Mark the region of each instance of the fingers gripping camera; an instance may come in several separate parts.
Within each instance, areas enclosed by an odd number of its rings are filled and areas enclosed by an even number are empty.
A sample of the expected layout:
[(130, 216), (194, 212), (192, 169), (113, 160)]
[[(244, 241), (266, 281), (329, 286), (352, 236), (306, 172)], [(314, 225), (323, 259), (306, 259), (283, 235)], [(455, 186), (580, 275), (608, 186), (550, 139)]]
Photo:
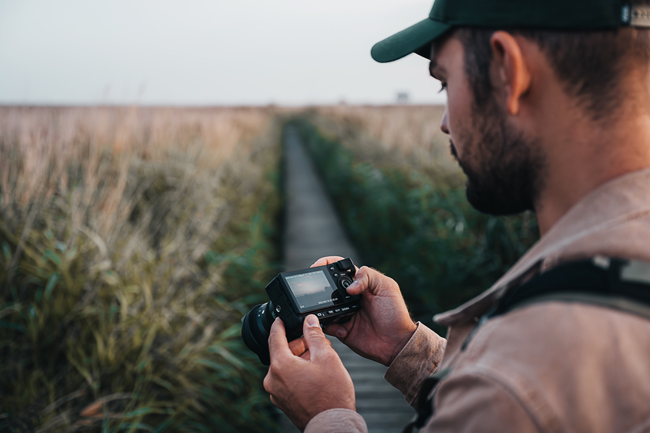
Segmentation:
[(290, 342), (302, 336), (303, 322), (305, 317), (310, 314), (316, 314), (322, 325), (347, 322), (360, 308), (360, 295), (349, 295), (346, 290), (352, 282), (356, 272), (353, 262), (348, 258), (328, 265), (301, 270), (282, 273), (275, 277), (265, 288), (271, 301), (253, 307), (242, 320), (242, 337), (247, 347), (257, 354), (263, 365), (270, 365), (268, 339), (272, 323), (278, 316), (283, 320), (287, 333), (287, 338)]

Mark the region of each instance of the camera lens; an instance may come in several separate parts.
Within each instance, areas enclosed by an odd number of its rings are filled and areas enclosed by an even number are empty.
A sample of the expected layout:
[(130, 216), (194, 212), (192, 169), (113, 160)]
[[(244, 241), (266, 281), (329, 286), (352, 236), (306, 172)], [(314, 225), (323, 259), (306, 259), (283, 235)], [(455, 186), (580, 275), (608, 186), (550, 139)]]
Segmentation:
[(270, 365), (270, 358), (268, 340), (271, 327), (274, 319), (273, 306), (272, 301), (267, 303), (258, 305), (254, 307), (246, 314), (242, 320), (242, 338), (249, 349), (258, 355), (261, 363), (267, 366)]

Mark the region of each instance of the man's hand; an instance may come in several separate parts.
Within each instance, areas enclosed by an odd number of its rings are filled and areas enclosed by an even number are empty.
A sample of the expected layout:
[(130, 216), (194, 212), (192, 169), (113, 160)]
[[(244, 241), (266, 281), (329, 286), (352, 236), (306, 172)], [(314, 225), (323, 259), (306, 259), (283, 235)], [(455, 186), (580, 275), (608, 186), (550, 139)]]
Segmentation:
[[(357, 353), (364, 357), (389, 366), (414, 333), (417, 327), (410, 317), (399, 287), (395, 281), (373, 269), (367, 267), (363, 267), (357, 270), (354, 283), (348, 287), (347, 292), (352, 295), (362, 295), (362, 308), (347, 323), (330, 325), (325, 328), (326, 333), (337, 337)], [(339, 261), (342, 257), (331, 256), (319, 259), (312, 267), (325, 265)]]
[(301, 431), (314, 416), (326, 410), (337, 408), (355, 409), (355, 396), (353, 383), (347, 371), (321, 329), (317, 317), (310, 314), (305, 320), (303, 329), (304, 335), (300, 340), (304, 342), (305, 352), (300, 355), (302, 343), (293, 344), (291, 348), (287, 341), (285, 328), (281, 319), (276, 319), (270, 331), (269, 342), (271, 364), (267, 375), (264, 380), (264, 387), (271, 396), (271, 402), (282, 410)]

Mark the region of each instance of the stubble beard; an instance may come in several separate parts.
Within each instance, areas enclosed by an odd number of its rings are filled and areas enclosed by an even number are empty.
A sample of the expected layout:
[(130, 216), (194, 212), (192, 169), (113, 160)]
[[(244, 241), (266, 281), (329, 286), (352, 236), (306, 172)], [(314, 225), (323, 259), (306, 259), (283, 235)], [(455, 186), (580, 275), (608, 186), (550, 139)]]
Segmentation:
[(467, 177), (466, 194), (469, 203), (480, 212), (492, 215), (511, 215), (534, 209), (543, 185), (545, 162), (536, 140), (527, 139), (523, 134), (507, 124), (506, 118), (493, 98), (485, 107), (473, 107), (471, 120), (473, 128), (465, 128), (458, 137), (464, 144), (462, 161), (458, 156), (454, 143), (451, 141), (451, 151)]

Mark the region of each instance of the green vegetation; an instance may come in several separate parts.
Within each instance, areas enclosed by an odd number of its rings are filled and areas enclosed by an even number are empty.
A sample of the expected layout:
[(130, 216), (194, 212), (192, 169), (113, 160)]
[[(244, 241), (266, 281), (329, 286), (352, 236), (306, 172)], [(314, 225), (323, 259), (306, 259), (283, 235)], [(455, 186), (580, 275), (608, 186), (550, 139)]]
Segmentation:
[[(298, 130), (324, 179), (350, 235), (366, 264), (374, 267), (392, 277), (399, 283), (411, 311), (417, 319), (431, 325), (431, 315), (457, 306), (486, 289), (520, 257), (538, 237), (536, 221), (532, 215), (503, 218), (490, 217), (474, 211), (466, 201), (462, 177), (450, 175), (447, 169), (436, 177), (435, 172), (414, 169), (414, 165), (397, 164), (398, 159), (382, 149), (387, 148), (375, 142), (374, 153), (355, 145), (362, 141), (368, 143), (368, 136), (357, 137), (365, 132), (352, 127), (342, 128), (338, 119), (339, 127), (344, 133), (337, 134), (317, 128), (313, 123), (326, 124), (318, 116), (313, 115), (292, 121), (291, 126)], [(365, 155), (373, 155), (371, 161)]]
[[(261, 384), (265, 369), (240, 340), (240, 319), (253, 303), (262, 302), (263, 286), (276, 272), (279, 200), (279, 124), (266, 115), (244, 127), (249, 133), (235, 134), (229, 154), (209, 131), (222, 131), (213, 121), (220, 113), (174, 113), (180, 125), (166, 136), (171, 142), (164, 146), (141, 118), (125, 117), (136, 126), (124, 133), (123, 121), (109, 116), (115, 132), (104, 138), (84, 120), (67, 138), (53, 131), (63, 127), (66, 113), (53, 112), (44, 117), (59, 119), (42, 125), (42, 138), (20, 134), (21, 128), (6, 125), (0, 138), (0, 312), (0, 431), (20, 432), (39, 431), (263, 432), (273, 428), (273, 412)], [(236, 116), (237, 125), (247, 124), (250, 112)], [(222, 122), (227, 127), (233, 123), (230, 117)]]

